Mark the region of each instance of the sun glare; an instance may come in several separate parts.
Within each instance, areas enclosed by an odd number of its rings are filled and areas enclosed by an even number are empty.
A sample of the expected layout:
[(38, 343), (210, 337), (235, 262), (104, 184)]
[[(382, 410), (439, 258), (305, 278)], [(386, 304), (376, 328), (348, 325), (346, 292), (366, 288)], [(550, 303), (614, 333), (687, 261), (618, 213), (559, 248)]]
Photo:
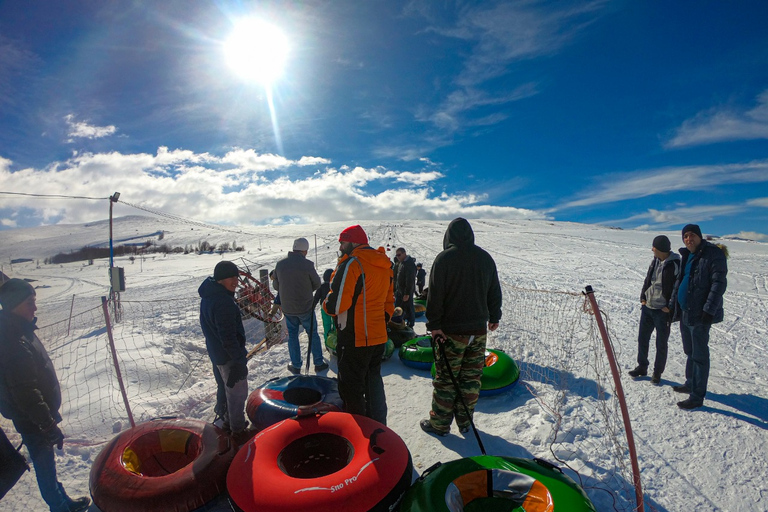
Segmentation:
[(224, 45), (224, 54), (229, 65), (235, 73), (245, 80), (259, 83), (267, 87), (281, 75), (288, 52), (288, 42), (286, 37), (277, 27), (256, 19), (246, 19), (237, 23)]

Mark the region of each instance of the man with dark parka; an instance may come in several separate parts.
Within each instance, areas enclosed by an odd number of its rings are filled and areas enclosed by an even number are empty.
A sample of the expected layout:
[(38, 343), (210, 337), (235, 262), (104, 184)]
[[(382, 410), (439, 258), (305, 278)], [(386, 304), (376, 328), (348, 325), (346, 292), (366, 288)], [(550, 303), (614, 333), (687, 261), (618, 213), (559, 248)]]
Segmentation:
[(682, 230), (682, 236), (685, 247), (681, 248), (681, 270), (673, 291), (673, 321), (680, 321), (680, 328), (684, 352), (686, 356), (685, 381), (683, 385), (673, 387), (674, 391), (689, 394), (688, 398), (676, 404), (683, 409), (694, 409), (702, 406), (706, 394), (710, 367), (709, 339), (711, 326), (715, 323), (722, 322), (724, 317), (723, 298), (727, 285), (727, 262), (724, 252), (717, 246), (703, 239), (700, 227), (694, 224), (688, 224)]
[[(468, 432), (481, 386), (481, 380), (485, 359), (487, 332), (497, 330), (501, 318), (502, 294), (496, 266), (492, 257), (474, 243), (474, 234), (468, 220), (459, 217), (450, 223), (444, 237), (443, 245), (444, 250), (436, 256), (430, 273), (426, 311), (427, 325), (440, 356), (436, 363), (436, 376), (433, 382), (432, 406), (428, 418), (421, 421), (420, 426), (426, 432), (442, 436), (448, 433), (454, 417), (461, 433)], [(458, 383), (460, 396), (451, 380), (451, 372)], [(469, 412), (468, 417), (464, 404)]]
[(217, 386), (217, 401), (214, 411), (223, 421), (224, 428), (231, 431), (233, 437), (237, 440), (247, 437), (244, 407), (248, 395), (246, 338), (240, 310), (235, 298), (239, 277), (239, 268), (232, 261), (221, 261), (215, 267), (213, 276), (206, 279), (197, 290), (201, 298), (200, 309), (200, 321)]
[(651, 383), (660, 384), (662, 374), (665, 368), (667, 358), (671, 319), (670, 310), (672, 293), (680, 268), (680, 256), (671, 251), (671, 243), (665, 235), (660, 235), (654, 238), (652, 245), (652, 250), (654, 257), (649, 267), (640, 295), (641, 307), (641, 313), (638, 337), (638, 344), (637, 367), (628, 373), (634, 378), (647, 375), (649, 364), (648, 358), (650, 338), (654, 330), (656, 331), (656, 353)]
[(74, 512), (87, 510), (91, 499), (83, 497), (74, 500), (68, 497), (62, 485), (57, 479), (54, 446), (61, 450), (63, 446), (64, 436), (58, 425), (62, 420), (59, 410), (62, 400), (60, 386), (51, 360), (36, 333), (36, 292), (30, 284), (20, 279), (10, 279), (0, 286), (0, 381), (0, 412), (12, 422), (27, 448), (34, 467), (40, 493), (51, 512)]
[(415, 321), (415, 315), (414, 300), (416, 272), (416, 264), (415, 259), (407, 254), (405, 248), (400, 247), (396, 249), (395, 257), (397, 262), (394, 268), (395, 292), (395, 307), (401, 307), (403, 310), (403, 317), (407, 326), (413, 328)]

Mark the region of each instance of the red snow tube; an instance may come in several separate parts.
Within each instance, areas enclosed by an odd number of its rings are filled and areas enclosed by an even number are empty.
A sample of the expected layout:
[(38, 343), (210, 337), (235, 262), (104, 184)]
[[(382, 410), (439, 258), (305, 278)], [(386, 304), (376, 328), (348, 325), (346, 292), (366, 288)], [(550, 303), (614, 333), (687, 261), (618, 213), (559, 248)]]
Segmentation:
[(104, 512), (188, 512), (200, 507), (225, 490), (226, 473), (236, 451), (225, 432), (214, 425), (197, 420), (177, 419), (162, 419), (144, 423), (123, 432), (109, 442), (97, 457), (90, 471), (90, 490), (95, 504)]
[(231, 499), (245, 512), (290, 512), (309, 509), (313, 512), (337, 512), (343, 510), (362, 512), (389, 512), (410, 486), (412, 477), (412, 463), (410, 453), (401, 438), (386, 426), (366, 417), (338, 412), (330, 412), (324, 414), (287, 419), (260, 432), (237, 453), (227, 477), (227, 486)]

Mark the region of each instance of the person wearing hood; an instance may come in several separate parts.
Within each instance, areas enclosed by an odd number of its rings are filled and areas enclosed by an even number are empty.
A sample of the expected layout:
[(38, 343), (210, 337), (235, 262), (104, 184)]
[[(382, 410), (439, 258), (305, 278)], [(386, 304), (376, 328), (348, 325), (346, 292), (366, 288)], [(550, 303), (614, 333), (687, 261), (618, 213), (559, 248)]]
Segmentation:
[[(425, 432), (443, 436), (448, 433), (454, 417), (461, 433), (468, 433), (481, 386), (481, 378), (484, 365), (487, 333), (497, 329), (501, 318), (502, 294), (495, 262), (489, 254), (474, 243), (474, 234), (468, 220), (458, 217), (450, 223), (444, 237), (443, 250), (436, 257), (430, 272), (426, 310), (427, 326), (438, 349), (439, 358), (436, 364), (436, 376), (433, 382), (432, 405), (428, 419), (421, 420), (420, 425)], [(451, 373), (457, 381), (460, 395), (452, 382)]]
[(681, 248), (681, 270), (672, 293), (673, 307), (673, 321), (680, 321), (680, 329), (684, 352), (686, 356), (685, 381), (683, 385), (672, 387), (675, 392), (690, 394), (688, 398), (677, 403), (678, 407), (685, 409), (694, 409), (702, 406), (706, 394), (710, 367), (709, 337), (712, 324), (722, 322), (724, 317), (723, 296), (727, 287), (727, 262), (724, 252), (717, 246), (703, 239), (700, 227), (694, 224), (688, 224), (682, 230), (682, 236), (685, 247)]
[(361, 226), (355, 225), (342, 231), (339, 238), (341, 257), (331, 277), (330, 290), (323, 303), (324, 311), (334, 318), (337, 332), (338, 387), (346, 412), (366, 416), (386, 425), (387, 407), (383, 381), (381, 375), (381, 365), (387, 339), (387, 324), (394, 311), (393, 274), (389, 257), (369, 245), (367, 235)]
[(656, 353), (651, 383), (660, 384), (662, 374), (665, 368), (667, 358), (671, 319), (670, 310), (672, 293), (680, 268), (680, 259), (679, 255), (671, 251), (671, 243), (665, 235), (659, 235), (652, 241), (652, 252), (654, 257), (649, 267), (641, 292), (641, 313), (638, 337), (638, 344), (637, 367), (629, 372), (630, 377), (636, 378), (647, 375), (649, 364), (648, 356), (651, 333), (656, 329)]
[(64, 436), (58, 425), (62, 420), (59, 410), (62, 400), (60, 385), (51, 360), (36, 333), (36, 294), (34, 288), (26, 281), (19, 279), (10, 279), (0, 286), (0, 383), (0, 413), (11, 420), (27, 448), (34, 467), (40, 493), (51, 512), (74, 512), (87, 510), (91, 500), (86, 497), (71, 500), (57, 478), (54, 448), (63, 449)]
[(417, 286), (419, 296), (422, 296), (424, 293), (424, 288), (426, 284), (426, 272), (423, 268), (422, 263), (416, 263), (416, 288)]
[(233, 438), (239, 440), (247, 435), (244, 408), (248, 393), (247, 374), (247, 352), (245, 346), (246, 339), (240, 309), (235, 299), (235, 293), (239, 280), (239, 270), (235, 263), (228, 261), (221, 261), (215, 267), (213, 276), (206, 278), (197, 291), (201, 297), (200, 310), (200, 321), (217, 386), (217, 398), (214, 412), (222, 419), (224, 429), (231, 431)]
[(407, 254), (405, 248), (399, 246), (396, 250), (395, 257), (398, 263), (395, 267), (394, 278), (395, 282), (394, 286), (395, 292), (395, 307), (402, 307), (406, 326), (413, 328), (415, 321), (414, 294), (415, 290), (416, 268), (416, 264), (415, 259)]

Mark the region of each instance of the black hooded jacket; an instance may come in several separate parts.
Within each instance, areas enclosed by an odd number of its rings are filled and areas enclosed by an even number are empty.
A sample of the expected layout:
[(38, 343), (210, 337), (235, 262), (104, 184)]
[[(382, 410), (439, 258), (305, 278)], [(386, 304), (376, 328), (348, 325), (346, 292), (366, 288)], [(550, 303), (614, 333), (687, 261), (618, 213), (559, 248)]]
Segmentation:
[(467, 335), (487, 333), (487, 323), (498, 323), (501, 317), (502, 293), (494, 260), (487, 252), (474, 244), (474, 234), (468, 221), (462, 218), (457, 218), (450, 223), (445, 235), (443, 244), (444, 250), (436, 256), (430, 273), (426, 313), (428, 330), (440, 329), (447, 334)]
[(60, 386), (52, 363), (45, 349), (35, 333), (36, 328), (35, 324), (11, 312), (0, 310), (0, 411), (5, 417), (21, 423), (36, 426), (44, 431), (62, 420), (59, 411), (62, 400)]

